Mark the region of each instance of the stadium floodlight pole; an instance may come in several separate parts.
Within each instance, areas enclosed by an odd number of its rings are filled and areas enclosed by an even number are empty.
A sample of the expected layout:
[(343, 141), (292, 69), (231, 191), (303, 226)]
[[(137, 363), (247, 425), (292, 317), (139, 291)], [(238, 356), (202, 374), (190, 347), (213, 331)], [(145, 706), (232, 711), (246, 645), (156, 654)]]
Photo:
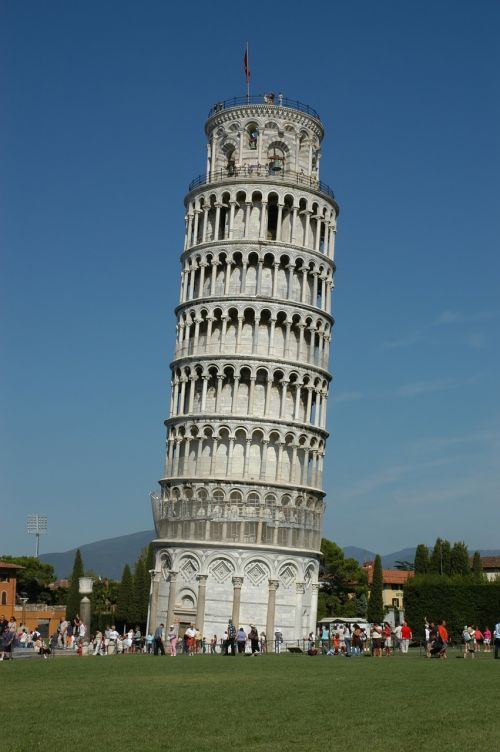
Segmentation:
[(47, 533), (48, 517), (45, 515), (32, 514), (27, 516), (27, 530), (28, 534), (35, 535), (36, 539), (35, 548), (35, 557), (39, 558), (39, 543), (40, 535)]

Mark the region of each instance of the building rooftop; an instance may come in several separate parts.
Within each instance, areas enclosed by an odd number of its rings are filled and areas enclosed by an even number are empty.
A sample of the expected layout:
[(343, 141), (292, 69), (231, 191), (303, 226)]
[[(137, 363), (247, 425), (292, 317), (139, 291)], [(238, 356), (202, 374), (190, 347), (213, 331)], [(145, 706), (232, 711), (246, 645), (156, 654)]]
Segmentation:
[[(383, 583), (386, 584), (401, 585), (405, 584), (408, 579), (414, 575), (414, 572), (410, 570), (388, 569), (383, 569)], [(371, 584), (373, 579), (373, 569), (374, 561), (368, 561), (363, 563), (363, 568), (368, 572), (368, 583)]]

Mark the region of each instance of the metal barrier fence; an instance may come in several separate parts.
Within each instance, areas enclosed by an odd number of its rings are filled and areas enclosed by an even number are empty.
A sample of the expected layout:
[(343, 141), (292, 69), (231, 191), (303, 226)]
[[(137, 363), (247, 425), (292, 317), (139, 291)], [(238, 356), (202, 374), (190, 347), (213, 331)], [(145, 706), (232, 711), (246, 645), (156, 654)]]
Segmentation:
[(263, 94), (240, 97), (234, 97), (229, 99), (216, 102), (211, 108), (208, 114), (208, 118), (213, 116), (224, 110), (239, 106), (262, 105), (267, 105), (271, 107), (295, 109), (319, 120), (321, 120), (318, 112), (308, 105), (296, 100), (291, 99), (280, 94), (276, 95), (272, 93)]
[(272, 166), (266, 165), (247, 165), (240, 167), (232, 166), (227, 168), (216, 170), (199, 175), (190, 182), (188, 188), (188, 193), (196, 187), (229, 179), (242, 179), (251, 180), (255, 178), (267, 178), (272, 177), (273, 180), (281, 180), (290, 182), (305, 186), (329, 196), (330, 198), (335, 199), (334, 193), (330, 186), (311, 175), (307, 175), (301, 172), (297, 172), (293, 170), (285, 169), (277, 171)]

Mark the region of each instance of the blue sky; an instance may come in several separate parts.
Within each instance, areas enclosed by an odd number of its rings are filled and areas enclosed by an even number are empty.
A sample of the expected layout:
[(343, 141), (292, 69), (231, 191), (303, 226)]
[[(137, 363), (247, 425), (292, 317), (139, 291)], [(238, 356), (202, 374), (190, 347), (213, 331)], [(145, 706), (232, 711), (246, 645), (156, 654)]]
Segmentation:
[(336, 322), (331, 362), (334, 378), (329, 407), (326, 535), (342, 545), (358, 545), (383, 553), (443, 536), (483, 548), (500, 547), (499, 305), (499, 50), (500, 6), (495, 2), (389, 2), (321, 3), (312, 10), (295, 1), (275, 12), (266, 2), (235, 8), (233, 3), (93, 2), (0, 2), (0, 88), (1, 336), (0, 553), (30, 553), (34, 544), (24, 532), (25, 516), (35, 512), (49, 514), (49, 531), (41, 550), (52, 551), (152, 527), (148, 495), (162, 472), (166, 416), (183, 232), (183, 198), (190, 180), (205, 169), (205, 117), (213, 102), (245, 93), (242, 53), (249, 39), (253, 94), (275, 89), (318, 109), (326, 127), (320, 177), (334, 188), (341, 207), (336, 246), (337, 274), (333, 305)]

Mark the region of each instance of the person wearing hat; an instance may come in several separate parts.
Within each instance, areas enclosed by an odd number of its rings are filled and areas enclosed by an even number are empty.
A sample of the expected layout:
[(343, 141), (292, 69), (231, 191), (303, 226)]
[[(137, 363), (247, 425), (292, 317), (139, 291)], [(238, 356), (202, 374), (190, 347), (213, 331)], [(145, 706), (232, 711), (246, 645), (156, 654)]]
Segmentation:
[(170, 647), (170, 654), (172, 657), (176, 657), (177, 636), (177, 632), (174, 625), (170, 625), (168, 634), (168, 638)]
[(251, 653), (254, 654), (259, 652), (259, 638), (258, 631), (255, 625), (251, 624), (250, 627), (250, 631), (248, 636), (250, 640), (251, 644)]

